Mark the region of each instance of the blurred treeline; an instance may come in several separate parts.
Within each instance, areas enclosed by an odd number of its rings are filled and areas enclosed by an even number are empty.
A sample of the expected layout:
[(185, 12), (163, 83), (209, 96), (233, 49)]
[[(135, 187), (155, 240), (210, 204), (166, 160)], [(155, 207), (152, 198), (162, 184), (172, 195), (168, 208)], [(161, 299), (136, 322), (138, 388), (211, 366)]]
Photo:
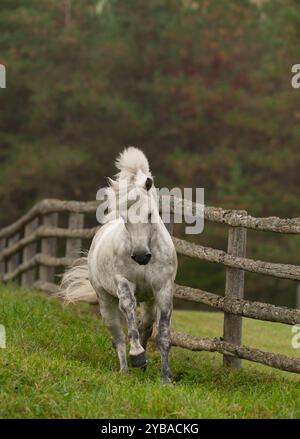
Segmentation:
[[(47, 197), (83, 200), (94, 199), (97, 189), (105, 184), (104, 176), (114, 173), (113, 160), (124, 145), (139, 145), (149, 157), (157, 186), (205, 187), (205, 204), (233, 208), (242, 208), (257, 216), (277, 215), (284, 217), (299, 217), (300, 153), (300, 92), (291, 88), (291, 66), (300, 61), (300, 4), (298, 0), (61, 0), (1, 0), (0, 29), (0, 62), (7, 68), (7, 88), (0, 90), (0, 227), (15, 220), (38, 200)], [(248, 256), (280, 262), (299, 263), (299, 238), (249, 232)], [(285, 304), (294, 304), (295, 283), (258, 276), (247, 275), (247, 296)], [(216, 292), (224, 290), (224, 268), (184, 259), (178, 280)], [(191, 238), (207, 245), (226, 249), (226, 228), (207, 225), (203, 236)]]

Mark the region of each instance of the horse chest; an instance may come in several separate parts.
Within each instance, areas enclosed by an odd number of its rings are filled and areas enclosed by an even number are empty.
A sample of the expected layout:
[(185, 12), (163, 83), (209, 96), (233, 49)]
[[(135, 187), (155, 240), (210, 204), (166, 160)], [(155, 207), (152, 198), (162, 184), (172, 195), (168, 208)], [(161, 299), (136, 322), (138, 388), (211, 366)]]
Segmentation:
[(153, 298), (153, 293), (151, 289), (143, 288), (137, 288), (135, 293), (135, 297), (138, 304), (140, 302), (144, 302), (151, 301)]
[(134, 274), (130, 280), (135, 284), (136, 288), (136, 294), (140, 294), (144, 291), (152, 291), (151, 288), (151, 286), (145, 272), (145, 270), (140, 270), (142, 271), (136, 272)]
[(153, 294), (151, 286), (151, 278), (150, 280), (148, 275), (147, 277), (147, 272), (144, 267), (137, 267), (137, 268), (131, 271), (132, 272), (127, 272), (127, 276), (125, 276), (128, 280), (135, 284), (135, 295), (136, 299), (138, 302), (150, 300), (153, 298)]

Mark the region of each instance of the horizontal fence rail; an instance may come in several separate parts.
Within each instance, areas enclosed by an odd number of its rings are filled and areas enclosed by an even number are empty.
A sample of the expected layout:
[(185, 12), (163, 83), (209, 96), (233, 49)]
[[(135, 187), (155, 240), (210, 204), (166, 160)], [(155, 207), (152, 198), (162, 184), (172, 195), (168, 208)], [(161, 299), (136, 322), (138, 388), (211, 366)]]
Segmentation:
[[(203, 246), (174, 237), (172, 237), (177, 252), (182, 255), (193, 257), (211, 262), (222, 264), (227, 267), (236, 268), (251, 272), (280, 278), (296, 280), (300, 281), (300, 267), (295, 265), (274, 263), (233, 256), (221, 250)], [(40, 238), (53, 237), (59, 238), (90, 239), (94, 236), (100, 226), (87, 229), (67, 229), (56, 227), (51, 228), (44, 226), (40, 226), (36, 231), (11, 245), (0, 252), (0, 262), (18, 252), (28, 245)], [(64, 266), (63, 260), (54, 266)]]
[(172, 345), (195, 351), (202, 351), (217, 352), (237, 358), (244, 359), (262, 364), (289, 372), (300, 373), (300, 359), (296, 358), (291, 358), (284, 355), (271, 353), (248, 347), (235, 345), (216, 338), (214, 339), (203, 337), (196, 337), (180, 333), (172, 332), (171, 337)]
[(242, 316), (254, 319), (283, 323), (293, 325), (300, 323), (300, 309), (291, 309), (266, 303), (245, 300), (243, 299), (238, 299), (226, 296), (222, 296), (197, 289), (185, 286), (175, 285), (174, 297), (182, 300), (205, 304), (213, 308), (218, 309), (231, 314)]
[(204, 219), (208, 221), (224, 224), (235, 227), (242, 227), (255, 230), (289, 234), (300, 234), (300, 218), (284, 219), (277, 217), (256, 218), (249, 215), (243, 210), (231, 210), (214, 207), (204, 206), (198, 205), (197, 203), (175, 197), (162, 196), (161, 205), (168, 204), (168, 199), (170, 199), (171, 212), (180, 211), (182, 205), (186, 206), (187, 211), (191, 212), (195, 216), (204, 210)]
[(285, 279), (300, 280), (300, 267), (295, 265), (272, 263), (241, 257), (237, 257), (229, 254), (224, 251), (202, 246), (200, 245), (173, 237), (174, 244), (178, 253), (184, 255), (212, 262), (219, 263), (231, 268), (237, 268), (246, 271)]
[(96, 201), (81, 202), (75, 201), (65, 201), (54, 199), (45, 199), (38, 203), (23, 216), (18, 220), (12, 224), (0, 230), (0, 238), (6, 238), (13, 234), (37, 216), (40, 215), (46, 215), (52, 213), (66, 212), (81, 213), (92, 213), (96, 212), (96, 210), (100, 203)]
[[(246, 258), (246, 233), (247, 229), (288, 234), (300, 234), (300, 218), (284, 219), (275, 217), (257, 218), (250, 216), (246, 211), (236, 210), (226, 210), (214, 207), (204, 206), (172, 196), (160, 198), (160, 211), (165, 212), (166, 203), (171, 202), (171, 214), (184, 207), (194, 215), (204, 215), (205, 220), (223, 224), (229, 227), (227, 252), (193, 243), (173, 236), (173, 241), (178, 254), (224, 265), (226, 269), (226, 287), (224, 296), (185, 286), (175, 285), (174, 297), (177, 299), (207, 305), (224, 313), (224, 330), (222, 339), (213, 339), (194, 336), (172, 332), (172, 345), (192, 350), (202, 350), (221, 353), (224, 358), (224, 366), (239, 367), (241, 359), (257, 362), (276, 368), (291, 372), (300, 373), (300, 360), (282, 355), (265, 352), (242, 345), (242, 317), (294, 325), (300, 323), (300, 309), (293, 309), (244, 299), (244, 272), (250, 272), (280, 278), (300, 281), (300, 267), (296, 265), (267, 262)], [(96, 201), (83, 202), (49, 199), (38, 203), (16, 222), (0, 230), (0, 281), (19, 281), (21, 285), (33, 287), (51, 294), (55, 294), (60, 290), (55, 281), (64, 268), (72, 264), (83, 248), (83, 242), (91, 240), (100, 226), (94, 218), (94, 227), (85, 227), (85, 215), (94, 215), (100, 203)], [(61, 227), (59, 219), (62, 213), (67, 217), (67, 226)]]
[[(204, 219), (208, 221), (224, 224), (235, 227), (243, 227), (256, 230), (290, 234), (300, 234), (300, 218), (284, 219), (277, 217), (256, 218), (249, 215), (244, 211), (238, 210), (231, 210), (213, 207), (197, 205), (197, 203), (175, 197), (162, 196), (160, 202), (160, 206), (167, 204), (170, 199), (170, 210), (172, 214), (176, 209), (181, 209), (182, 205), (187, 207), (187, 210), (196, 216), (199, 211), (204, 211)], [(95, 212), (100, 203), (96, 201), (81, 202), (77, 201), (65, 201), (54, 199), (45, 199), (36, 204), (29, 212), (14, 223), (0, 230), (0, 239), (10, 236), (26, 224), (32, 219), (38, 215), (44, 215), (55, 212), (91, 213)]]

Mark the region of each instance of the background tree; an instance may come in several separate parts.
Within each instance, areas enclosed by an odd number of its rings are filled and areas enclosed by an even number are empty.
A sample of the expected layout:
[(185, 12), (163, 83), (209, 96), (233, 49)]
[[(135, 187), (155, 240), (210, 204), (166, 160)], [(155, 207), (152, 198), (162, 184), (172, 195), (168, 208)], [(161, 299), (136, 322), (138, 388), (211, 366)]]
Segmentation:
[[(50, 197), (88, 200), (94, 199), (97, 188), (105, 183), (104, 176), (113, 174), (113, 160), (122, 147), (130, 144), (141, 146), (149, 157), (159, 186), (205, 187), (206, 204), (245, 209), (256, 216), (279, 215), (285, 217), (299, 217), (300, 143), (298, 92), (290, 86), (291, 66), (299, 61), (300, 4), (295, 0), (267, 0), (259, 3), (248, 0), (155, 0), (146, 3), (135, 0), (50, 0), (43, 2), (36, 0), (2, 0), (0, 22), (0, 62), (7, 67), (7, 88), (0, 91), (0, 226), (13, 221), (40, 199)], [(272, 234), (256, 235), (249, 233), (248, 254), (257, 258), (299, 264), (299, 238), (283, 238)], [(252, 299), (266, 291), (265, 299), (288, 304), (294, 302), (294, 283), (247, 275), (247, 290)], [(185, 281), (212, 290), (222, 290), (224, 271), (213, 265), (182, 259)], [(225, 229), (207, 225), (204, 235), (197, 238), (202, 243), (226, 249)]]

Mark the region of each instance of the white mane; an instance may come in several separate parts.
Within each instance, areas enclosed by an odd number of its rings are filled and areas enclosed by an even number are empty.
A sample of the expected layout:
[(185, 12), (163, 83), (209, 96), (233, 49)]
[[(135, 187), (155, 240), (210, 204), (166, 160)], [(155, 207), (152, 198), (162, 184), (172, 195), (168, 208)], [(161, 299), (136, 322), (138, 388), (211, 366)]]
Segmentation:
[(140, 169), (145, 175), (151, 175), (149, 167), (149, 163), (144, 153), (139, 149), (135, 147), (131, 146), (120, 153), (115, 162), (116, 168), (120, 171), (116, 176), (121, 179), (125, 178), (129, 178), (132, 176), (136, 175)]
[[(136, 147), (131, 146), (126, 148), (120, 153), (115, 162), (115, 166), (120, 171), (115, 175), (115, 179), (108, 178), (109, 186), (107, 189), (108, 208), (109, 212), (118, 212), (119, 200), (123, 200), (127, 202), (127, 197), (129, 193), (134, 193), (135, 190), (137, 193), (144, 188), (146, 180), (149, 178), (153, 181), (153, 177), (149, 168), (149, 163), (144, 153)], [(157, 200), (157, 192), (153, 184), (151, 188), (148, 192), (150, 198)], [(108, 222), (110, 219), (110, 214), (107, 218)]]

